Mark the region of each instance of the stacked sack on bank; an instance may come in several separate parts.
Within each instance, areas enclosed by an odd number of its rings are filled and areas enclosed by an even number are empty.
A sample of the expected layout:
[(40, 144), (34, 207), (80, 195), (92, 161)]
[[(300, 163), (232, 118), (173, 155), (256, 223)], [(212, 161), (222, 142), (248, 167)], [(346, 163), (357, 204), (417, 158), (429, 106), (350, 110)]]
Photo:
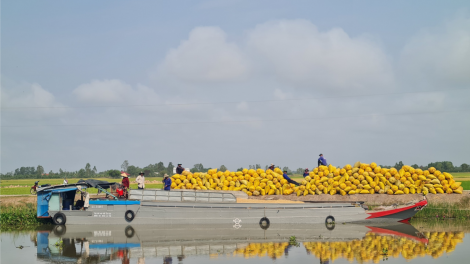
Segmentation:
[(267, 195), (288, 195), (294, 193), (298, 196), (303, 195), (328, 194), (332, 195), (337, 194), (345, 195), (364, 194), (388, 194), (392, 195), (421, 193), (425, 195), (429, 193), (437, 194), (442, 193), (462, 193), (463, 189), (460, 182), (455, 182), (451, 174), (439, 171), (432, 167), (427, 170), (416, 169), (406, 165), (399, 170), (392, 168), (382, 168), (375, 163), (368, 164), (357, 162), (353, 166), (347, 165), (341, 168), (330, 165), (317, 167), (306, 177), (301, 182), (299, 187), (289, 183), (282, 177), (282, 172), (278, 167), (274, 170), (250, 169), (234, 172), (227, 171), (223, 172), (212, 169), (205, 173), (192, 173), (185, 171), (181, 175), (177, 174), (172, 176), (172, 189), (244, 191), (250, 196)]

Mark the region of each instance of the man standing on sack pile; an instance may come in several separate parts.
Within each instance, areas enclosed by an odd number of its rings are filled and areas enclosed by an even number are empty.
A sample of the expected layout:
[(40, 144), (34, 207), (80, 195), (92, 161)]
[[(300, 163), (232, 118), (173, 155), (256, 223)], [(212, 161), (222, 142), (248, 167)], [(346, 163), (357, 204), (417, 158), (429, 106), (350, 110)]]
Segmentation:
[(318, 159), (318, 167), (321, 165), (327, 166), (327, 162), (325, 158), (324, 159), (323, 154), (318, 155), (321, 157)]
[(273, 172), (275, 168), (275, 166), (272, 162), (268, 169), (272, 170)]
[(178, 164), (176, 170), (176, 174), (182, 174), (182, 172), (186, 169), (182, 167), (182, 164)]
[(141, 171), (138, 177), (137, 175), (136, 181), (138, 185), (138, 189), (144, 189), (145, 187), (145, 179), (143, 171), (142, 173)]

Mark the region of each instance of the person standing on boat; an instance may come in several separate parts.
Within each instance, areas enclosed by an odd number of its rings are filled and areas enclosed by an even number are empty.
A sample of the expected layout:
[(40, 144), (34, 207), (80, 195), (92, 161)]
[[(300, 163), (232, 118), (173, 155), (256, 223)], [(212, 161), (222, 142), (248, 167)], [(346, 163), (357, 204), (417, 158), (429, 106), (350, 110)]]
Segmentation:
[(121, 175), (123, 177), (122, 181), (122, 185), (128, 189), (129, 189), (130, 185), (129, 179), (128, 178), (128, 174), (126, 172), (122, 172)]
[(145, 187), (145, 179), (144, 174), (145, 173), (141, 172), (140, 172), (138, 177), (137, 175), (136, 181), (138, 185), (138, 189), (144, 189)]
[(287, 172), (288, 171), (284, 171), (283, 174), (284, 179), (285, 179), (290, 183), (295, 184), (293, 185), (299, 186), (300, 184), (293, 180), (288, 177)]
[(182, 167), (182, 164), (178, 164), (176, 170), (176, 174), (182, 174), (182, 172), (186, 169)]
[(268, 169), (272, 170), (273, 172), (275, 168), (275, 166), (272, 162)]
[(308, 168), (306, 168), (303, 174), (303, 176), (304, 178), (308, 176), (309, 176), (309, 172)]
[(318, 160), (318, 167), (322, 165), (327, 166), (327, 162), (325, 158), (324, 159), (323, 154), (318, 155), (320, 156)]
[(164, 181), (163, 179), (164, 190), (166, 190), (170, 191), (172, 182), (171, 178), (169, 178), (168, 174), (164, 174)]

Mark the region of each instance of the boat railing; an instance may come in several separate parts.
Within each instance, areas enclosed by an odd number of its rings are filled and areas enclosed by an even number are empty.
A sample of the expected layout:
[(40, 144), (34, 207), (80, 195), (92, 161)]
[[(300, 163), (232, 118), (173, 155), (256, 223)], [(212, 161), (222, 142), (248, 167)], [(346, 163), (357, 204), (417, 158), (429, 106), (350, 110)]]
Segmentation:
[(188, 190), (174, 190), (168, 191), (164, 190), (154, 189), (134, 190), (130, 190), (130, 195), (129, 199), (139, 200), (144, 201), (157, 201), (180, 202), (203, 202), (218, 203), (222, 202), (227, 203), (236, 203), (237, 201), (235, 195), (231, 193), (211, 192), (198, 191)]

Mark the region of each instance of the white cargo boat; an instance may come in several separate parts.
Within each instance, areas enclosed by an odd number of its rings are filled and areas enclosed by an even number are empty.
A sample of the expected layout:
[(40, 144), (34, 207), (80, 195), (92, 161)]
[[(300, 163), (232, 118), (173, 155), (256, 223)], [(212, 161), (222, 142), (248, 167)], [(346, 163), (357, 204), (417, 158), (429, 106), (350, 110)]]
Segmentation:
[(128, 224), (139, 225), (163, 224), (168, 225), (186, 225), (190, 224), (199, 225), (210, 224), (214, 225), (257, 224), (265, 228), (279, 224), (325, 224), (332, 227), (336, 223), (387, 223), (406, 222), (427, 204), (426, 200), (386, 210), (376, 211), (369, 211), (362, 203), (328, 202), (296, 203), (238, 203), (234, 194), (227, 192), (213, 192), (186, 190), (130, 190), (130, 199), (118, 199), (108, 192), (109, 198), (101, 198), (75, 201), (77, 191), (93, 187), (105, 191), (111, 183), (92, 181), (88, 180), (75, 184), (45, 187), (38, 189), (37, 218), (52, 218), (53, 222), (58, 225)]

